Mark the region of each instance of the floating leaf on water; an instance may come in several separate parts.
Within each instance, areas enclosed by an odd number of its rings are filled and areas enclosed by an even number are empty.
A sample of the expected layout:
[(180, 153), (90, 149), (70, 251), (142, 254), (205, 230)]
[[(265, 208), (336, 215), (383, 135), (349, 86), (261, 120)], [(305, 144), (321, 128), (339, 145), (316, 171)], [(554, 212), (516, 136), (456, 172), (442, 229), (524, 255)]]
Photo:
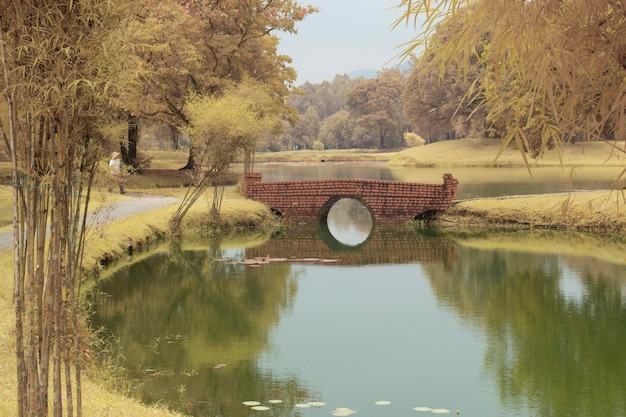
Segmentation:
[(413, 410), (421, 412), (427, 412), (432, 411), (432, 408), (428, 407), (420, 406), (416, 407), (414, 407)]
[(318, 401), (312, 401), (308, 403), (308, 404), (313, 407), (321, 407), (326, 405), (326, 403)]
[(259, 411), (265, 411), (270, 409), (271, 408), (266, 406), (260, 405), (255, 406), (251, 407), (251, 409)]
[(437, 408), (439, 409), (435, 409), (431, 410), (432, 413), (437, 414), (446, 414), (450, 413), (450, 410), (441, 408)]
[(294, 407), (299, 408), (308, 408), (312, 406), (308, 403), (299, 403), (294, 405), (296, 406)]
[(344, 417), (352, 414), (356, 413), (356, 410), (348, 409), (350, 408), (346, 408), (340, 407), (342, 408), (337, 408), (330, 413), (334, 416)]
[(376, 400), (375, 405), (390, 405), (391, 403), (391, 401), (385, 400), (379, 400), (381, 401), (377, 401)]
[(275, 399), (267, 401), (272, 404), (278, 404), (283, 402), (283, 401), (278, 399)]
[(257, 406), (261, 404), (260, 402), (256, 401), (244, 401), (242, 404), (249, 406)]

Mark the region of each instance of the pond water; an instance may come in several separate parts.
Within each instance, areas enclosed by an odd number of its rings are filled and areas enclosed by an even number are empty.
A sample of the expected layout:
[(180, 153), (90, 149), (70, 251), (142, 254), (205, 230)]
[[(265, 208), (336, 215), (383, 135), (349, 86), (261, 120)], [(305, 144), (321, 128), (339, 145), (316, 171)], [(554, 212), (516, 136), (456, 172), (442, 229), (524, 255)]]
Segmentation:
[[(375, 230), (366, 242), (353, 248), (341, 244), (337, 250), (318, 230), (300, 228), (252, 248), (216, 242), (204, 249), (187, 250), (166, 246), (151, 257), (122, 269), (100, 285), (102, 293), (93, 318), (94, 325), (104, 326), (119, 338), (126, 365), (142, 384), (145, 402), (164, 402), (177, 409), (198, 416), (322, 416), (347, 408), (367, 416), (416, 416), (426, 414), (413, 408), (424, 407), (472, 416), (626, 416), (626, 307), (624, 265), (547, 250), (560, 237), (526, 237), (535, 250), (472, 247), (471, 241), (456, 241), (411, 230)], [(257, 401), (271, 410), (256, 412), (242, 402)], [(299, 408), (313, 401), (327, 403), (321, 407)], [(390, 405), (377, 405), (376, 401), (391, 401)]]
[(545, 167), (533, 167), (530, 174), (526, 168), (468, 168), (464, 167), (428, 168), (390, 167), (383, 163), (366, 163), (355, 165), (344, 163), (311, 163), (286, 165), (276, 164), (255, 164), (255, 171), (263, 173), (263, 181), (347, 178), (357, 178), (432, 183), (443, 183), (443, 174), (449, 172), (459, 180), (457, 199), (485, 197), (537, 194), (592, 190), (611, 189), (624, 167), (583, 167), (573, 168)]
[[(155, 250), (149, 257), (122, 268), (100, 282), (92, 323), (116, 336), (124, 365), (142, 386), (142, 399), (149, 403), (160, 402), (193, 416), (326, 416), (330, 415), (385, 416), (417, 416), (448, 412), (471, 416), (562, 416), (575, 417), (626, 416), (626, 262), (624, 242), (614, 242), (615, 256), (608, 250), (595, 251), (603, 242), (580, 235), (547, 232), (470, 236), (443, 236), (428, 230), (377, 228), (354, 202), (341, 200), (325, 225), (299, 225), (272, 239), (171, 243)], [(245, 404), (248, 400), (258, 402), (261, 410)], [(587, 247), (586, 252), (576, 252), (575, 247)]]

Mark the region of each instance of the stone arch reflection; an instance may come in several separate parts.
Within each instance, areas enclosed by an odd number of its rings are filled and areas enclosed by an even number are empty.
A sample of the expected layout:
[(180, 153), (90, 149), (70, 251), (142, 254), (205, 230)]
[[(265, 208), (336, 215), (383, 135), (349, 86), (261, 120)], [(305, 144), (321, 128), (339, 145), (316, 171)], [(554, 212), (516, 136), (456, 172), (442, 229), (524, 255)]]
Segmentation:
[(370, 209), (362, 202), (356, 198), (337, 196), (329, 200), (322, 208), (320, 212), (320, 232), (324, 235), (330, 235), (338, 244), (334, 246), (356, 247), (364, 243), (371, 236), (374, 229), (374, 220)]

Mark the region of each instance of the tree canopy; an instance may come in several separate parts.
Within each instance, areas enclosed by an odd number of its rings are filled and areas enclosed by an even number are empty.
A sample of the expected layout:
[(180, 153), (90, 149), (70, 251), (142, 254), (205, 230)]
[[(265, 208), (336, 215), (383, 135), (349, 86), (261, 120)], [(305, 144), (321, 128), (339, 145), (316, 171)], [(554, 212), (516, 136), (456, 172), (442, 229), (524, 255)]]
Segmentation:
[[(192, 139), (197, 157), (195, 187), (190, 187), (170, 223), (173, 229), (178, 229), (183, 218), (190, 208), (211, 185), (215, 185), (217, 177), (224, 173), (239, 156), (252, 153), (262, 138), (280, 127), (280, 111), (271, 111), (278, 108), (273, 94), (263, 85), (255, 81), (247, 80), (227, 90), (220, 96), (199, 96), (188, 98), (185, 111), (189, 116), (189, 124), (186, 129)], [(222, 194), (218, 193), (214, 199), (211, 215), (218, 215)]]
[[(436, 56), (431, 52), (457, 32), (463, 30), (462, 18), (447, 20), (439, 24), (429, 40), (430, 47), (419, 57), (411, 56), (412, 70), (406, 82), (402, 97), (405, 113), (414, 130), (430, 141), (470, 136), (479, 137), (485, 136), (485, 107), (482, 102), (483, 92), (480, 83), (483, 67), (478, 59), (474, 58), (462, 71), (455, 62), (448, 63), (445, 67), (436, 64)], [(477, 45), (477, 50), (482, 49), (482, 45)]]
[(400, 70), (384, 70), (378, 78), (365, 80), (356, 85), (350, 92), (347, 98), (347, 104), (351, 113), (357, 117), (357, 123), (360, 127), (360, 133), (357, 138), (362, 147), (376, 147), (381, 149), (400, 145), (406, 125), (401, 99), (404, 83)]
[[(317, 10), (313, 7), (300, 5), (294, 0), (261, 1), (237, 0), (198, 2), (182, 2), (175, 0), (152, 0), (135, 4), (134, 18), (126, 30), (129, 62), (138, 68), (136, 81), (140, 87), (138, 96), (123, 104), (128, 111), (141, 117), (152, 117), (181, 129), (189, 125), (189, 116), (185, 110), (188, 97), (200, 95), (218, 96), (247, 77), (263, 83), (285, 102), (291, 91), (296, 75), (295, 70), (289, 66), (290, 58), (277, 52), (278, 39), (274, 33), (278, 31), (295, 32), (295, 23)], [(295, 122), (295, 112), (284, 104), (282, 114), (287, 121)]]
[[(463, 74), (476, 59), (484, 68), (479, 88), (485, 88), (485, 103), (491, 120), (499, 123), (504, 132), (504, 144), (515, 143), (519, 149), (539, 155), (546, 149), (577, 137), (589, 140), (624, 139), (626, 131), (626, 93), (625, 89), (626, 61), (626, 4), (612, 0), (570, 0), (558, 1), (544, 0), (512, 2), (505, 0), (479, 0), (470, 2), (465, 0), (402, 0), (398, 4), (405, 14), (395, 23), (420, 25), (421, 19), (424, 38), (416, 38), (405, 51), (407, 55), (424, 45), (442, 72), (451, 65), (455, 65)], [(454, 32), (443, 42), (431, 46), (427, 41), (434, 33), (439, 23), (456, 19), (462, 16), (462, 29)]]

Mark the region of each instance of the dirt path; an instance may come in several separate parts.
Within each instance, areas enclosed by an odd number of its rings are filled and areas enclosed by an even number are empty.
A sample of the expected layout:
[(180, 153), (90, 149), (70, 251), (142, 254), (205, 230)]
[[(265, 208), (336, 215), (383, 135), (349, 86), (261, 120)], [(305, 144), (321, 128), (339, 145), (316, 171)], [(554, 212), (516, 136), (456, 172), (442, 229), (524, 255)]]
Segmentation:
[[(154, 210), (181, 202), (179, 198), (137, 193), (128, 193), (127, 196), (132, 197), (112, 204), (96, 212), (91, 213), (88, 220), (90, 225), (101, 224), (117, 219)], [(12, 247), (13, 241), (13, 233), (11, 229), (10, 231), (0, 233), (0, 251)]]

